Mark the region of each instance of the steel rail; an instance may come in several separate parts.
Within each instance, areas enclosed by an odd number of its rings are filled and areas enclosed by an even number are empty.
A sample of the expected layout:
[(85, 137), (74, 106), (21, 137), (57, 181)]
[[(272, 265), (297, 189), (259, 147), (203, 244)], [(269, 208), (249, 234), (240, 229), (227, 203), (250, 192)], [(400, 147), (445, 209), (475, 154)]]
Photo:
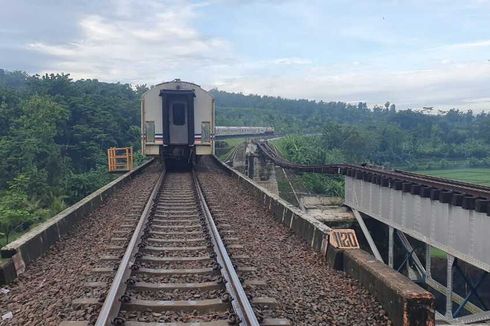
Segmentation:
[(193, 170), (193, 177), (196, 190), (202, 211), (205, 217), (206, 223), (211, 236), (211, 240), (213, 244), (214, 250), (217, 255), (217, 260), (221, 267), (221, 272), (226, 281), (225, 286), (232, 298), (232, 305), (235, 312), (240, 320), (240, 325), (253, 326), (259, 326), (259, 323), (248, 298), (242, 286), (238, 276), (225, 247), (207, 204), (195, 172)]
[(436, 177), (398, 170), (386, 170), (374, 167), (343, 163), (326, 165), (306, 165), (293, 163), (284, 159), (276, 152), (271, 147), (267, 142), (256, 142), (258, 149), (276, 164), (282, 167), (305, 172), (324, 173), (336, 175), (341, 174), (347, 169), (351, 169), (374, 174), (394, 180), (399, 180), (405, 182), (410, 182), (442, 190), (447, 190), (470, 195), (476, 198), (485, 198), (490, 199), (490, 187), (478, 185)]
[(448, 179), (434, 177), (408, 172), (402, 172), (398, 170), (393, 171), (361, 166), (349, 165), (348, 167), (362, 170), (371, 173), (375, 173), (392, 178), (408, 182), (419, 183), (419, 184), (443, 190), (448, 190), (464, 194), (468, 194), (477, 197), (490, 198), (490, 188), (478, 185), (460, 182)]
[(127, 281), (130, 277), (131, 273), (131, 268), (134, 263), (136, 258), (135, 256), (138, 250), (138, 245), (141, 243), (143, 234), (155, 200), (162, 185), (165, 175), (165, 171), (163, 171), (154, 187), (152, 192), (139, 219), (139, 221), (134, 231), (130, 241), (123, 257), (102, 307), (95, 325), (98, 326), (108, 326), (112, 325), (119, 312), (122, 303), (120, 298), (125, 294), (127, 286)]
[[(434, 176), (426, 175), (423, 176), (427, 179), (442, 182), (446, 182), (450, 181), (453, 184), (461, 186), (470, 187), (476, 189), (478, 189), (484, 191), (490, 191), (490, 187), (482, 185), (477, 184), (473, 184), (466, 182), (455, 180), (448, 179)], [(415, 177), (419, 177), (422, 175), (417, 173), (406, 171), (395, 169), (394, 172), (401, 173), (405, 175), (413, 176)]]

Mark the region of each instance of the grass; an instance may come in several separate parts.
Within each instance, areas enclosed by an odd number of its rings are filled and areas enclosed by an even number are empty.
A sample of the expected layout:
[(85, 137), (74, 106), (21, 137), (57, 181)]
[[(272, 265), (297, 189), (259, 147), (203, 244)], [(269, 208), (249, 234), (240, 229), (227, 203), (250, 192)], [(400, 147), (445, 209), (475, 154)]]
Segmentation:
[(233, 138), (223, 139), (223, 141), (227, 143), (229, 147), (233, 147), (241, 143), (245, 142), (248, 138), (244, 137), (244, 138), (239, 137), (241, 138)]
[[(9, 235), (9, 243), (14, 241), (25, 233), (29, 231), (27, 229), (26, 231), (20, 232), (14, 232)], [(0, 233), (0, 248), (6, 245), (7, 245), (6, 237), (2, 234), (4, 233)]]
[(239, 137), (241, 138), (231, 138), (220, 140), (218, 141), (222, 141), (225, 142), (227, 146), (224, 148), (216, 148), (216, 153), (218, 157), (222, 160), (227, 159), (227, 157), (235, 147), (239, 145), (247, 140), (246, 136), (245, 138)]
[(296, 199), (291, 188), (291, 186), (287, 180), (285, 174), (284, 176), (285, 171), (279, 167), (276, 167), (275, 170), (276, 174), (276, 178), (278, 186), (280, 197), (292, 204), (296, 206), (300, 206)]
[(447, 255), (444, 251), (434, 247), (432, 247), (431, 250), (431, 256), (443, 259), (441, 258), (446, 258), (447, 256)]
[(432, 170), (421, 170), (416, 172), (419, 173), (439, 177), (461, 181), (466, 182), (477, 184), (481, 185), (490, 186), (490, 168), (462, 168), (458, 169)]

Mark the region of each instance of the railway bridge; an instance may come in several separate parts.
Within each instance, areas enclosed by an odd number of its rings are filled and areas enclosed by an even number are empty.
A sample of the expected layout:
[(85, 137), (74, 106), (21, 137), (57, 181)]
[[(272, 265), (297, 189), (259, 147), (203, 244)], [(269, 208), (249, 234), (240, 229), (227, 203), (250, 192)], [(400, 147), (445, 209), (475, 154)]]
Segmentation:
[[(41, 324), (70, 326), (91, 325), (247, 325), (386, 325), (433, 325), (437, 323), (467, 323), (487, 320), (486, 298), (478, 292), (484, 282), (488, 264), (484, 239), (488, 205), (488, 189), (399, 171), (387, 171), (375, 167), (348, 165), (320, 166), (301, 166), (285, 161), (268, 143), (256, 143), (261, 158), (281, 167), (303, 171), (343, 175), (346, 181), (345, 205), (349, 206), (359, 226), (358, 239), (352, 229), (335, 229), (282, 199), (275, 193), (214, 158), (204, 158), (192, 173), (168, 171), (155, 161), (150, 161), (117, 179), (1, 249), (0, 281), (5, 283), (0, 294), (0, 314), (7, 325)], [(447, 253), (446, 273), (443, 281), (430, 271), (434, 247)], [(371, 219), (387, 227), (388, 239), (380, 239), (373, 235)], [(452, 286), (455, 273), (463, 274), (467, 291), (463, 294)], [(467, 265), (480, 272), (475, 280), (464, 271)], [(366, 251), (358, 247), (366, 241)], [(400, 262), (400, 246), (405, 252)], [(442, 292), (446, 301), (437, 298)]]
[[(291, 163), (281, 157), (275, 148), (265, 141), (255, 142), (259, 152), (268, 160), (281, 167), (298, 171), (342, 175), (345, 179), (345, 205), (350, 208), (369, 247), (376, 259), (399, 271), (405, 270), (411, 279), (429, 289), (441, 298), (438, 305), (437, 320), (444, 323), (470, 323), (490, 321), (490, 312), (487, 307), (488, 303), (488, 295), (480, 295), (479, 290), (488, 292), (490, 285), (484, 281), (490, 269), (488, 231), (490, 227), (490, 188), (471, 184), (395, 170), (388, 170), (375, 166), (343, 164), (318, 166), (308, 166)], [(375, 220), (379, 226), (386, 228), (387, 238), (373, 239), (372, 232), (366, 225), (365, 219)], [(443, 273), (438, 259), (438, 277), (433, 275), (433, 252), (444, 256), (445, 265)], [(402, 250), (401, 260), (395, 263), (395, 247)]]
[[(203, 158), (193, 171), (171, 171), (156, 161), (150, 161), (125, 174), (2, 248), (0, 269), (0, 294), (0, 325), (51, 325), (74, 326), (97, 325), (169, 326), (282, 325), (388, 325), (431, 324), (431, 309), (414, 314), (407, 309), (396, 312), (383, 304), (358, 281), (328, 267), (324, 254), (330, 228), (309, 217), (216, 159)], [(358, 254), (350, 265), (364, 269), (370, 257)], [(417, 294), (425, 292), (405, 283), (403, 289), (411, 288)]]

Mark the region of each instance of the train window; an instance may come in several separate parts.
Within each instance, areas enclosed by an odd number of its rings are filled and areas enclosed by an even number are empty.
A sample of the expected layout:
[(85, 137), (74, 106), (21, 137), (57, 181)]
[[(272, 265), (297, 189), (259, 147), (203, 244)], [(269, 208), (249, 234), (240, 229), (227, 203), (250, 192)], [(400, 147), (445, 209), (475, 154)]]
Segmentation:
[(184, 125), (186, 121), (186, 107), (185, 103), (173, 103), (172, 106), (173, 124), (176, 125)]
[(155, 142), (155, 122), (153, 121), (146, 121), (145, 123), (146, 137), (146, 141), (149, 142)]

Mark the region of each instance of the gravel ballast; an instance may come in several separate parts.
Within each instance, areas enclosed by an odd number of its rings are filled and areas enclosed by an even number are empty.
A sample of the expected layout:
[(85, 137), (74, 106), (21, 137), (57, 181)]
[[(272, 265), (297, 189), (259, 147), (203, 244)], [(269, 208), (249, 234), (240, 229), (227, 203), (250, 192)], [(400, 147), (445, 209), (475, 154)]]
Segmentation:
[(279, 302), (273, 309), (273, 317), (290, 319), (292, 325), (392, 325), (379, 303), (368, 291), (360, 287), (357, 281), (348, 277), (345, 273), (331, 269), (320, 254), (314, 251), (287, 228), (282, 225), (249, 194), (242, 188), (237, 186), (237, 182), (221, 170), (210, 160), (203, 160), (199, 170), (199, 177), (209, 205), (222, 211), (220, 223), (229, 223), (244, 247), (238, 253), (251, 256), (253, 264), (257, 269), (253, 274), (253, 278), (267, 281), (267, 286), (246, 290), (254, 296), (265, 296), (274, 298)]
[[(249, 194), (237, 185), (236, 180), (227, 175), (209, 160), (203, 160), (205, 167), (200, 169), (199, 176), (210, 208), (220, 212), (217, 225), (223, 230), (235, 230), (234, 234), (225, 237), (238, 239), (243, 248), (228, 248), (236, 257), (246, 255), (253, 259), (237, 259), (238, 273), (246, 280), (264, 280), (267, 286), (246, 286), (246, 292), (254, 298), (269, 297), (277, 300), (277, 306), (262, 308), (254, 307), (265, 316), (288, 319), (292, 325), (387, 325), (391, 324), (378, 302), (354, 280), (342, 273), (329, 268), (321, 255), (315, 252), (288, 229), (280, 224)], [(106, 290), (94, 289), (89, 293), (84, 283), (88, 281), (102, 281), (111, 282), (111, 276), (94, 275), (93, 268), (101, 266), (100, 256), (108, 251), (103, 249), (109, 243), (114, 231), (120, 229), (122, 220), (129, 211), (137, 209), (133, 203), (144, 203), (143, 197), (148, 196), (159, 175), (160, 167), (154, 165), (117, 191), (42, 257), (27, 268), (14, 283), (4, 287), (11, 292), (4, 294), (0, 293), (0, 315), (12, 311), (13, 319), (0, 321), (0, 325), (57, 325), (64, 320), (94, 320), (88, 316), (96, 316), (98, 308), (93, 306), (82, 309), (73, 307), (72, 299), (86, 297), (103, 297)], [(130, 319), (161, 321), (174, 318), (164, 313), (137, 312), (122, 314)], [(169, 277), (152, 277), (144, 276), (141, 281), (163, 282), (178, 281), (194, 282), (203, 280), (201, 276)], [(199, 295), (203, 298), (214, 297), (218, 291), (179, 293), (179, 298), (185, 299)], [(164, 293), (136, 291), (135, 296), (143, 298), (165, 297)], [(241, 268), (250, 266), (257, 269), (251, 272), (240, 272)], [(156, 234), (153, 238), (169, 239), (173, 236)], [(210, 315), (206, 320), (215, 320), (218, 316)]]
[(0, 320), (0, 325), (57, 325), (71, 313), (72, 300), (82, 296), (87, 290), (83, 283), (90, 280), (91, 271), (98, 264), (100, 254), (113, 236), (112, 231), (119, 228), (122, 220), (135, 205), (143, 205), (150, 193), (159, 176), (161, 167), (157, 164), (153, 164), (141, 174), (136, 176), (112, 195), (93, 212), (81, 221), (72, 231), (67, 234), (58, 242), (42, 257), (27, 267), (26, 271), (19, 276), (15, 282), (3, 287), (10, 291), (6, 294), (0, 293), (0, 316), (12, 311), (13, 319)]

